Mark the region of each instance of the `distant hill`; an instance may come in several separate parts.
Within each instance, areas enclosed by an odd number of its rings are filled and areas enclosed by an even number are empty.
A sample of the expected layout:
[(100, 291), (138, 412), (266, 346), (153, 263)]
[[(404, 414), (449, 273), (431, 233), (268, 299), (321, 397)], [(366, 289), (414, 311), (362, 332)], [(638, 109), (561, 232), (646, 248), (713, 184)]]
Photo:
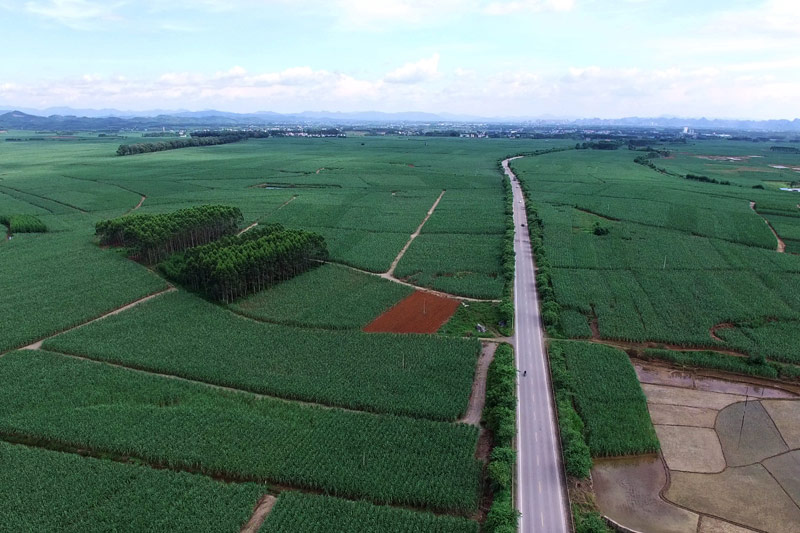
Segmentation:
[(582, 118), (573, 120), (550, 117), (499, 117), (492, 118), (444, 113), (408, 112), (389, 113), (376, 111), (352, 112), (308, 111), (292, 114), (284, 114), (266, 111), (242, 114), (216, 110), (190, 111), (169, 111), (159, 110), (136, 112), (107, 109), (100, 110), (61, 108), (48, 108), (58, 113), (47, 114), (29, 109), (0, 112), (0, 128), (22, 130), (51, 130), (94, 131), (156, 128), (207, 127), (211, 128), (303, 124), (351, 125), (356, 124), (430, 124), (463, 122), (472, 123), (497, 123), (521, 125), (612, 128), (617, 127), (672, 128), (678, 129), (686, 127), (698, 130), (800, 132), (800, 119), (755, 121), (748, 120), (664, 117), (651, 118), (641, 117), (629, 117), (616, 119)]

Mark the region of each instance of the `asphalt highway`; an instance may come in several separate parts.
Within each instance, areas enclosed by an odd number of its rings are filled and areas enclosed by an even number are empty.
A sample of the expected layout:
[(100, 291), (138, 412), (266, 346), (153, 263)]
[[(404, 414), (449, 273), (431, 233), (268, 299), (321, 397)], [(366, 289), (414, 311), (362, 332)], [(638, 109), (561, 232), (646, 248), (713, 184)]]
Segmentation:
[(515, 229), (516, 274), (514, 287), (515, 303), (514, 345), (518, 371), (517, 450), (517, 481), (516, 506), (521, 513), (519, 533), (560, 533), (569, 531), (568, 506), (565, 500), (565, 484), (554, 412), (554, 404), (544, 346), (535, 280), (534, 261), (528, 232), (524, 201), (521, 189), (508, 164), (512, 158), (503, 161), (504, 171), (511, 181), (513, 190), (513, 214)]

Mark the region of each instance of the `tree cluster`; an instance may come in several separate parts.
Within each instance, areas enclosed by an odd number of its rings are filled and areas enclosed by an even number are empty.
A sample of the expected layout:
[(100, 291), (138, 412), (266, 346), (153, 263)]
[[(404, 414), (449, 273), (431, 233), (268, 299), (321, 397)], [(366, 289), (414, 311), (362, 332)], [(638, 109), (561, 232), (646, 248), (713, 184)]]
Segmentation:
[(170, 278), (193, 290), (205, 293), (209, 298), (228, 303), (236, 299), (261, 290), (275, 283), (289, 279), (317, 265), (327, 258), (327, 248), (323, 237), (318, 234), (302, 230), (289, 230), (278, 224), (272, 224), (235, 236), (224, 237), (214, 242), (192, 248), (181, 254), (175, 254), (159, 266), (163, 272)]
[(115, 155), (123, 156), (154, 152), (170, 150), (190, 147), (219, 145), (224, 144), (235, 143), (247, 138), (237, 134), (220, 136), (211, 136), (173, 139), (166, 141), (129, 144), (123, 144), (118, 147)]
[(686, 179), (696, 181), (707, 183), (725, 185), (731, 185), (731, 182), (727, 180), (722, 180), (722, 181), (712, 178), (705, 176), (692, 174), (690, 173), (685, 176)]
[(618, 141), (612, 141), (602, 140), (595, 142), (590, 142), (576, 143), (575, 149), (584, 149), (607, 150), (615, 150), (619, 149), (622, 143)]
[(770, 150), (774, 152), (786, 153), (790, 153), (795, 154), (800, 153), (800, 149), (793, 147), (775, 146), (771, 146)]
[(96, 226), (96, 233), (100, 238), (100, 244), (127, 247), (131, 256), (147, 263), (152, 264), (164, 259), (171, 253), (210, 242), (222, 236), (235, 233), (243, 220), (242, 214), (239, 208), (220, 205), (202, 205), (164, 214), (133, 214), (98, 222)]

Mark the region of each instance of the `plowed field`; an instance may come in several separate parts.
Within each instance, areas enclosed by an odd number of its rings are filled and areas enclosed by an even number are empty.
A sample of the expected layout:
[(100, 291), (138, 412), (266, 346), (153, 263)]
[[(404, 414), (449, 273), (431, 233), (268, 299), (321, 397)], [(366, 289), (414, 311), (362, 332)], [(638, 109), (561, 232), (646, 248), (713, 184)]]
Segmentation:
[(422, 291), (416, 291), (379, 316), (363, 329), (367, 332), (420, 333), (434, 333), (451, 317), (459, 305), (459, 301), (454, 299), (440, 296)]

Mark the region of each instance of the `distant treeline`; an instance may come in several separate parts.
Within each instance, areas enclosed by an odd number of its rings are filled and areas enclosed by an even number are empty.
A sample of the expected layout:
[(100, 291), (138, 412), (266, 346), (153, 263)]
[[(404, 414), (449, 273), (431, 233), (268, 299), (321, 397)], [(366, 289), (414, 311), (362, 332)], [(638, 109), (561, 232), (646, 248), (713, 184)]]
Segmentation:
[(619, 149), (622, 145), (622, 141), (606, 141), (602, 141), (594, 142), (585, 142), (576, 144), (575, 149), (584, 149), (607, 150), (615, 150)]
[(223, 136), (215, 136), (184, 138), (175, 139), (166, 141), (129, 144), (123, 144), (119, 146), (116, 152), (117, 156), (123, 156), (154, 152), (170, 150), (190, 147), (219, 145), (224, 144), (235, 143), (247, 138), (237, 134), (232, 134)]
[(127, 247), (131, 256), (151, 264), (164, 259), (171, 253), (207, 243), (222, 236), (235, 233), (243, 219), (242, 213), (238, 208), (219, 205), (202, 205), (164, 214), (132, 214), (96, 223), (96, 233), (100, 238), (100, 244)]
[(774, 152), (789, 153), (796, 154), (800, 153), (800, 149), (793, 147), (775, 146), (773, 146), (769, 149)]
[(142, 137), (149, 138), (156, 137), (160, 138), (161, 137), (179, 137), (179, 134), (175, 132), (146, 132), (142, 134)]
[(303, 230), (289, 230), (278, 224), (270, 224), (239, 235), (224, 237), (216, 241), (189, 249), (183, 253), (174, 254), (159, 267), (165, 275), (177, 282), (194, 290), (203, 291), (209, 298), (226, 302), (257, 292), (275, 283), (289, 279), (318, 265), (327, 258), (328, 253), (323, 236)]
[(712, 178), (707, 177), (707, 176), (691, 174), (687, 174), (685, 177), (686, 179), (691, 180), (707, 183), (717, 184), (724, 185), (731, 185), (731, 182), (727, 180), (722, 180), (722, 181)]

